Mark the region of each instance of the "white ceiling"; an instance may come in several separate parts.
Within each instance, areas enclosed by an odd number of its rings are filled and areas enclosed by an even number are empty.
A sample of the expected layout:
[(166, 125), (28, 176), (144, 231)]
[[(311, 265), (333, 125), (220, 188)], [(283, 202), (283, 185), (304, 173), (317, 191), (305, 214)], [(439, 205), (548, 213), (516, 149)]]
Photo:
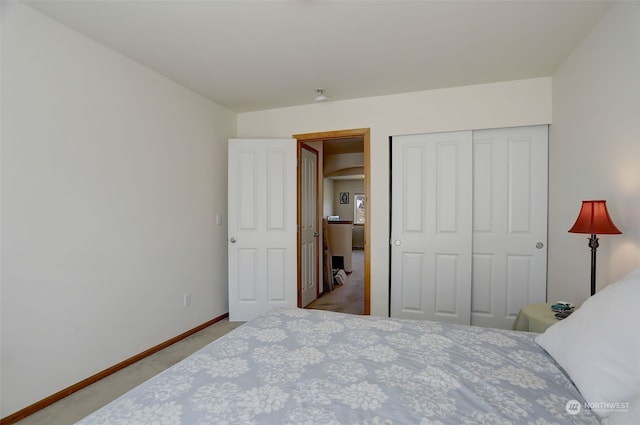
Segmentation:
[(609, 1), (525, 0), (485, 1), (317, 0), (278, 1), (210, 0), (140, 0), (78, 1), (51, 0), (24, 2), (45, 14), (234, 111), (241, 112), (313, 103), (316, 88), (324, 88), (331, 100), (339, 100), (552, 75), (563, 60), (593, 27), (611, 5)]

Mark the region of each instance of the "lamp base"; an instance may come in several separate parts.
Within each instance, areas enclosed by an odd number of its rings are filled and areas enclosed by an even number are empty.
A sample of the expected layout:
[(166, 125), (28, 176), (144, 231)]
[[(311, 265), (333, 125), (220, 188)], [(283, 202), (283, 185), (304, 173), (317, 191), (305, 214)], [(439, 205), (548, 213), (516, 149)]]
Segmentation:
[(596, 252), (599, 245), (599, 240), (595, 234), (591, 234), (588, 245), (591, 249), (591, 295), (594, 295), (596, 291)]

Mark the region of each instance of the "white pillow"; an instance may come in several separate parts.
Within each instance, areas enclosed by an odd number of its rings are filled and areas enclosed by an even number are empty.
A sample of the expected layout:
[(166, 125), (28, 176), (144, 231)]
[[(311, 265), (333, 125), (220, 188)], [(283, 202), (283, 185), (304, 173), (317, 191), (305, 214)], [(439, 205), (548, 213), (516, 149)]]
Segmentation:
[[(549, 353), (571, 378), (587, 402), (593, 405), (609, 402), (630, 402), (640, 391), (640, 269), (636, 269), (620, 281), (611, 284), (585, 301), (582, 306), (567, 318), (550, 327), (542, 334), (536, 337), (536, 342)], [(602, 417), (609, 415), (609, 410), (593, 408), (594, 412)]]
[(627, 425), (640, 424), (640, 394), (639, 394), (630, 401), (628, 406), (619, 407), (615, 410), (606, 418), (601, 422), (605, 425)]

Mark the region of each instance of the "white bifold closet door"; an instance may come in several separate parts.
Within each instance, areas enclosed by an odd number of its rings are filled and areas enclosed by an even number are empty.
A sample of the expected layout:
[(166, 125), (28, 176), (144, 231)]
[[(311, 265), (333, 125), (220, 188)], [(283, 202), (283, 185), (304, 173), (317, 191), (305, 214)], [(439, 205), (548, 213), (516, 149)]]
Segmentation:
[(503, 328), (510, 328), (520, 308), (525, 304), (545, 302), (546, 296), (547, 174), (548, 126), (536, 126), (394, 137), (392, 141), (391, 300), (391, 316), (434, 320)]

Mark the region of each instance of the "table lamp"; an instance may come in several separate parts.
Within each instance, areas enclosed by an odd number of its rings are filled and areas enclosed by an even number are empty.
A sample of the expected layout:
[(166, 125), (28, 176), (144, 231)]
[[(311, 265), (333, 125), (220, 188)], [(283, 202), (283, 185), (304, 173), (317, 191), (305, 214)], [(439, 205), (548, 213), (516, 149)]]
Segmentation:
[(596, 234), (620, 234), (622, 233), (613, 223), (608, 213), (605, 200), (588, 200), (582, 202), (582, 206), (578, 217), (574, 225), (569, 231), (571, 233), (578, 233), (591, 234), (588, 245), (591, 249), (591, 295), (595, 295), (596, 281), (596, 252), (599, 245)]

